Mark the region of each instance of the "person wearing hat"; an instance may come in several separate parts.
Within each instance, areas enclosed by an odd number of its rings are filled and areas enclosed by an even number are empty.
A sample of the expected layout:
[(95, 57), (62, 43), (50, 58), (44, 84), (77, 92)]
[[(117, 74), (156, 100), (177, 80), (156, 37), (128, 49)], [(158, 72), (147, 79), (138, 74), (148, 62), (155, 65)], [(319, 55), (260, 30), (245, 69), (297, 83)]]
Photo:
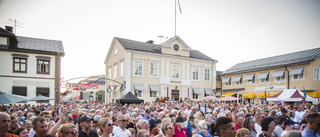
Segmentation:
[(93, 118), (93, 129), (97, 131), (98, 131), (98, 124), (100, 119), (102, 118), (101, 115), (95, 115)]
[(176, 123), (174, 127), (175, 133), (173, 137), (187, 137), (187, 133), (186, 129), (184, 125), (185, 125), (184, 122), (185, 120), (181, 117), (177, 117), (176, 119)]
[(94, 130), (91, 129), (92, 125), (91, 124), (91, 120), (88, 116), (84, 115), (80, 118), (80, 125), (82, 128), (82, 130), (80, 130), (79, 135), (78, 137), (99, 137), (98, 133)]
[(295, 122), (290, 119), (289, 119), (285, 121), (284, 122), (285, 130), (281, 133), (281, 137), (285, 137), (288, 131), (293, 130)]

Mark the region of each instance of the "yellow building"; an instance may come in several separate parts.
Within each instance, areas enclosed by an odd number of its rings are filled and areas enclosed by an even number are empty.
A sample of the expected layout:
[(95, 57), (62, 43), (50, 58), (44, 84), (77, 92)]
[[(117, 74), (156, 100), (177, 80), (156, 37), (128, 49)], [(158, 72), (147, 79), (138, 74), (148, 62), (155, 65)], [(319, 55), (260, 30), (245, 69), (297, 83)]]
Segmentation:
[[(153, 44), (154, 41), (142, 42), (115, 37), (112, 42), (105, 61), (106, 69), (106, 78), (111, 80), (106, 80), (106, 88), (110, 88), (112, 89), (111, 93), (106, 92), (106, 102), (115, 102), (128, 92), (132, 92), (137, 97), (144, 100), (144, 102), (150, 102), (155, 101), (157, 97), (168, 98), (177, 100), (181, 98), (188, 98), (197, 100), (207, 95), (212, 95), (216, 85), (216, 65), (217, 61), (207, 56), (196, 50), (192, 50), (180, 37), (176, 36), (161, 44)], [(122, 91), (117, 82), (125, 82), (125, 89)]]
[(296, 88), (302, 91), (305, 89), (308, 95), (319, 98), (320, 96), (320, 58), (320, 48), (317, 48), (276, 56), (240, 63), (239, 63), (228, 69), (222, 73), (222, 86), (223, 96), (230, 95), (240, 98), (244, 101), (260, 103), (264, 100), (265, 96), (265, 90), (267, 97), (271, 96), (285, 89), (291, 89)]

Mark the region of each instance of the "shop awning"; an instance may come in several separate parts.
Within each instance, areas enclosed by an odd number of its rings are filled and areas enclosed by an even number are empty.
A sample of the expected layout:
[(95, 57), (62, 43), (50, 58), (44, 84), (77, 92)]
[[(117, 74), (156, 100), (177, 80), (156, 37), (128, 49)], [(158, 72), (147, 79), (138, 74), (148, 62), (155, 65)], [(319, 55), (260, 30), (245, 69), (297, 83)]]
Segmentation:
[(273, 74), (272, 77), (282, 77), (284, 74), (285, 70), (277, 70), (276, 72), (275, 70)]
[(304, 68), (302, 67), (300, 68), (292, 68), (290, 72), (289, 71), (289, 75), (294, 75), (301, 74)]
[(255, 74), (250, 74), (246, 75), (247, 76), (243, 79), (246, 80), (252, 80), (252, 78), (253, 78)]
[(160, 91), (159, 86), (157, 85), (149, 85), (150, 89), (150, 91)]
[(275, 92), (271, 95), (273, 96), (281, 92)]
[[(258, 92), (257, 98), (265, 98), (265, 93), (263, 92), (259, 93)], [(270, 92), (267, 92), (266, 95), (268, 97), (270, 97)]]
[(192, 90), (193, 88), (193, 93), (196, 94), (201, 94), (201, 92), (200, 88), (197, 88), (193, 87)]
[(307, 91), (306, 94), (312, 97), (319, 98), (320, 98), (320, 91)]
[(220, 98), (228, 96), (233, 96), (235, 94), (224, 94), (219, 97)]
[(232, 82), (236, 82), (241, 81), (239, 80), (243, 77), (241, 76), (235, 76), (232, 81)]
[(134, 84), (134, 90), (144, 91), (144, 85), (142, 84)]
[(227, 77), (223, 79), (222, 82), (223, 83), (228, 83), (230, 79), (230, 77)]
[(209, 88), (204, 88), (206, 94), (209, 95), (213, 95), (213, 93), (211, 89)]
[(255, 98), (255, 95), (257, 94), (253, 93), (246, 93), (242, 95), (242, 98)]
[(269, 73), (270, 72), (262, 72), (261, 74), (260, 72), (257, 78), (258, 79), (266, 79)]

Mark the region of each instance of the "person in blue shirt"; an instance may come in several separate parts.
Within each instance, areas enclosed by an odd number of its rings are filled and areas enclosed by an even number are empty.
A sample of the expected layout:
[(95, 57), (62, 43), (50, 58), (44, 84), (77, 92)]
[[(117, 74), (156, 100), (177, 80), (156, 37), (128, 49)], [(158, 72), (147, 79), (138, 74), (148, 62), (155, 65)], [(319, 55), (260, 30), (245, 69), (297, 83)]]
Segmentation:
[(306, 120), (307, 124), (306, 128), (302, 131), (302, 137), (318, 137), (320, 136), (317, 132), (319, 131), (320, 127), (320, 114), (316, 112), (308, 114)]

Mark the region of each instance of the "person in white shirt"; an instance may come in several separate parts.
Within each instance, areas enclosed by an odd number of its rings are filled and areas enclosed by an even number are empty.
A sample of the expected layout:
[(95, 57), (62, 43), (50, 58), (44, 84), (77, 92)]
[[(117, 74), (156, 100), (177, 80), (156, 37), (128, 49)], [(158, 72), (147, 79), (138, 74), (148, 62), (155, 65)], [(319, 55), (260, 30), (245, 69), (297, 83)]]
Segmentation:
[(113, 130), (114, 137), (127, 137), (131, 136), (131, 132), (127, 129), (124, 127), (126, 127), (128, 123), (128, 118), (127, 120), (125, 116), (121, 114), (122, 115), (119, 115), (117, 119), (118, 123), (118, 127), (115, 127)]
[(304, 110), (303, 112), (303, 107), (301, 105), (297, 108), (299, 109), (295, 112), (295, 116), (294, 121), (298, 122), (298, 123), (302, 122), (300, 121), (303, 120)]
[(257, 114), (256, 112), (255, 119), (256, 117), (255, 129), (257, 133), (257, 135), (259, 135), (262, 129), (261, 124), (262, 119), (264, 118), (264, 114), (260, 112), (258, 112)]

